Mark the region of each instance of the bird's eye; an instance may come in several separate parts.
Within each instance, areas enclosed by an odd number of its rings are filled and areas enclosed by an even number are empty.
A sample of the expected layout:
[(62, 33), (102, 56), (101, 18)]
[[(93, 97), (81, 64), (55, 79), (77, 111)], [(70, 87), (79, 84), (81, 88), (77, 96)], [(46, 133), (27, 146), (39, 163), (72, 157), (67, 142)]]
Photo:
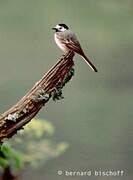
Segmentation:
[(62, 28), (63, 27), (58, 28), (61, 30)]

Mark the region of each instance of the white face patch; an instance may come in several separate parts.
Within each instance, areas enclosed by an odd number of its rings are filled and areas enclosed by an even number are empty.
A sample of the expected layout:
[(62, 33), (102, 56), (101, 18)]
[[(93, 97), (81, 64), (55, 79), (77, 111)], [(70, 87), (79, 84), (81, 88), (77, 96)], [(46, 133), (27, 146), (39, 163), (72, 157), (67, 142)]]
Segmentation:
[(55, 28), (62, 32), (66, 30), (68, 30), (64, 28), (64, 27), (57, 24)]

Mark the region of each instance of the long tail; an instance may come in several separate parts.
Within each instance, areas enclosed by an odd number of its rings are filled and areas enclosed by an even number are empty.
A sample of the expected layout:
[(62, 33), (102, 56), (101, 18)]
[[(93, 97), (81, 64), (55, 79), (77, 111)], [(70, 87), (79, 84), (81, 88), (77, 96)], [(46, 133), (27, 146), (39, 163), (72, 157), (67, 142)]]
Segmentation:
[(94, 72), (98, 72), (97, 68), (93, 65), (86, 55), (81, 55), (83, 59), (90, 67)]

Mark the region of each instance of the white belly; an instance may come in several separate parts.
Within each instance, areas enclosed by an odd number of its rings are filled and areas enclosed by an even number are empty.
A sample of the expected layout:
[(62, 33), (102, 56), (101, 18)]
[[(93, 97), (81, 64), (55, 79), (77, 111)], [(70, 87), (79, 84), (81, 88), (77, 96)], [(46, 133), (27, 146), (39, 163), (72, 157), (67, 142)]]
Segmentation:
[(70, 50), (65, 46), (67, 45), (65, 45), (58, 39), (56, 34), (55, 33), (54, 38), (56, 43), (59, 48), (64, 52), (68, 52)]

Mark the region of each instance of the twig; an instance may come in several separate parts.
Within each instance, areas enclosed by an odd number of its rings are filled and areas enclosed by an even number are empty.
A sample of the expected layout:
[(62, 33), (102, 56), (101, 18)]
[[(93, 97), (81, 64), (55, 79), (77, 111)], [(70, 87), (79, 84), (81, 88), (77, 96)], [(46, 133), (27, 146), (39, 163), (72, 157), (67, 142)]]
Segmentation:
[(65, 85), (71, 78), (74, 74), (74, 70), (73, 67), (74, 63), (73, 60), (74, 54), (73, 52), (69, 52), (69, 53), (63, 56), (47, 73), (43, 76), (41, 80), (37, 82), (29, 92), (15, 105), (7, 111), (3, 113), (0, 117), (0, 140), (2, 140), (5, 138), (9, 138), (16, 134), (18, 130), (23, 128), (23, 126), (29, 122), (39, 111), (49, 100), (51, 98), (53, 98), (53, 100), (58, 100), (62, 98), (63, 98), (62, 93), (62, 89)]

